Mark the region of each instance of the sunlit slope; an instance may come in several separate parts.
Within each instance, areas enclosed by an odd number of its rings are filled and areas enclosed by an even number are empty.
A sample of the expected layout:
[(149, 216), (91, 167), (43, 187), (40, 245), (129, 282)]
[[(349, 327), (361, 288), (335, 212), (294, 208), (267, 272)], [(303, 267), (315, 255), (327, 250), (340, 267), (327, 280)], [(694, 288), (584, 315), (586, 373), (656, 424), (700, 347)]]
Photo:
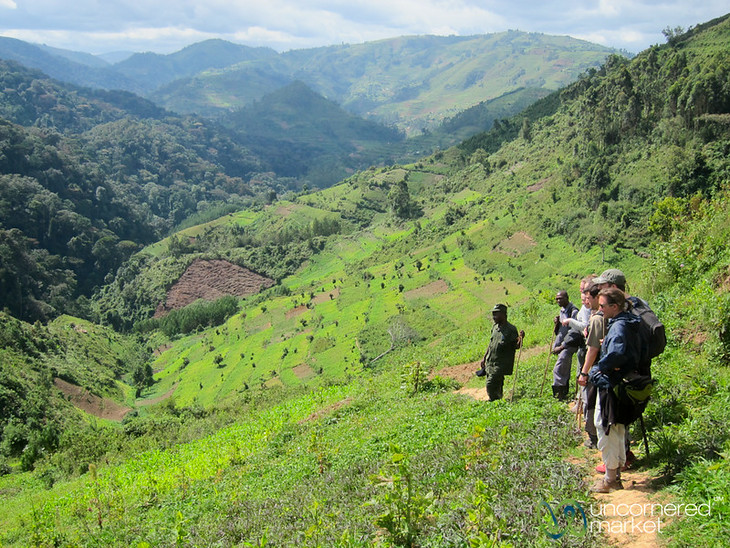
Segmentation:
[[(543, 239), (515, 228), (516, 219), (502, 217), (503, 204), (489, 193), (469, 187), (449, 195), (436, 191), (444, 166), (435, 165), (430, 173), (422, 166), (372, 171), (370, 177), (349, 181), (325, 191), (301, 196), (294, 202), (276, 203), (248, 222), (269, 231), (280, 231), (330, 214), (345, 217), (364, 200), (381, 205), (368, 226), (330, 237), (322, 250), (312, 255), (295, 273), (282, 279), (280, 287), (244, 301), (242, 311), (222, 326), (175, 341), (154, 363), (157, 382), (145, 399), (172, 395), (180, 406), (196, 403), (207, 407), (248, 390), (300, 385), (315, 386), (360, 375), (366, 368), (377, 367), (384, 352), (413, 345), (426, 349), (414, 352), (414, 356), (438, 367), (476, 361), (485, 350), (473, 340), (475, 325), (487, 330), (490, 310), (497, 301), (520, 307), (537, 298), (543, 306), (547, 295), (562, 286), (572, 289), (578, 278), (597, 269), (602, 257), (599, 249), (579, 255), (560, 237)], [(423, 199), (424, 215), (416, 220), (397, 220), (387, 207), (388, 180), (395, 180), (409, 172), (414, 196), (424, 197), (436, 192), (432, 199)], [(446, 223), (445, 216), (456, 207), (467, 212), (454, 226)], [(546, 329), (528, 329), (530, 344), (541, 343)], [(610, 259), (630, 254), (609, 250)], [(461, 341), (458, 333), (471, 333)]]

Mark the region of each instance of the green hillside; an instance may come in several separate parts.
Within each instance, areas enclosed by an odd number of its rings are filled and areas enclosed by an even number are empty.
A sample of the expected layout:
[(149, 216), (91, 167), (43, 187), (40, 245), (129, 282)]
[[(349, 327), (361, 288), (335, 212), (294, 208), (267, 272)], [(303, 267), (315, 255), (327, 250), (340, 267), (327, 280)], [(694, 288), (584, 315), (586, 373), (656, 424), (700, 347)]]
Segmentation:
[[(11, 546), (555, 546), (554, 532), (561, 546), (606, 545), (606, 537), (570, 518), (568, 503), (586, 508), (599, 501), (588, 494), (596, 454), (584, 448), (573, 416), (545, 390), (556, 290), (567, 289), (575, 302), (580, 278), (616, 266), (626, 273), (632, 293), (646, 298), (668, 328), (669, 348), (652, 364), (657, 387), (644, 417), (650, 452), (645, 454), (638, 424), (633, 433), (639, 469), (654, 481), (625, 490), (633, 494), (655, 491), (661, 504), (709, 505), (709, 515), (682, 513), (663, 526), (658, 541), (670, 546), (723, 546), (730, 522), (730, 374), (730, 269), (728, 199), (730, 188), (730, 17), (707, 23), (629, 60), (613, 55), (605, 65), (485, 133), (411, 164), (369, 168), (327, 189), (301, 192), (185, 229), (132, 255), (89, 304), (101, 322), (117, 326), (125, 335), (65, 317), (49, 328), (6, 319), (0, 332), (11, 349), (3, 351), (3, 402), (35, 382), (48, 402), (53, 369), (42, 369), (47, 357), (61, 352), (42, 345), (66, 332), (66, 356), (100, 365), (117, 351), (123, 362), (107, 367), (107, 386), (81, 370), (69, 381), (135, 408), (119, 423), (96, 422), (89, 411), (62, 444), (44, 446), (43, 428), (61, 410), (50, 403), (33, 413), (37, 424), (25, 432), (37, 451), (22, 459), (22, 438), (11, 452), (6, 441), (27, 408), (5, 414), (3, 475), (0, 484), (5, 510), (0, 519), (0, 544)], [(184, 330), (151, 315), (173, 284), (195, 259), (224, 260), (275, 280), (277, 285), (246, 299), (210, 328), (211, 311), (196, 303), (178, 313), (200, 321), (197, 328)], [(506, 381), (506, 401), (477, 402), (464, 391), (485, 388), (472, 371), (483, 354), (491, 325), (489, 312), (496, 301), (508, 304), (510, 321), (527, 332), (516, 374)], [(151, 353), (152, 384), (127, 358)], [(26, 379), (36, 369), (45, 383)], [(558, 509), (555, 523), (544, 505)]]
[(267, 48), (255, 48), (234, 44), (223, 40), (211, 39), (191, 45), (177, 52), (167, 55), (151, 53), (137, 53), (114, 65), (114, 70), (120, 74), (138, 83), (144, 93), (148, 93), (173, 81), (186, 79), (200, 73), (225, 67), (246, 61), (271, 59), (277, 56), (274, 50)]
[(300, 80), (318, 93), (340, 104), (350, 112), (396, 127), (413, 136), (483, 101), (493, 99), (521, 88), (540, 88), (555, 90), (573, 81), (589, 68), (597, 68), (613, 50), (571, 38), (510, 31), (502, 33), (464, 37), (410, 36), (365, 43), (289, 51), (271, 59), (245, 61), (236, 65), (199, 74), (184, 82), (177, 82), (150, 95), (153, 100), (171, 110), (185, 113), (194, 112), (207, 115), (224, 114), (233, 109), (242, 107), (276, 89), (273, 74), (288, 81)]
[(393, 144), (404, 141), (404, 136), (394, 129), (360, 118), (345, 111), (335, 103), (325, 99), (300, 82), (294, 82), (264, 97), (259, 101), (226, 117), (223, 123), (228, 128), (242, 131), (241, 143), (263, 157), (267, 157), (275, 171), (284, 176), (299, 177), (310, 186), (321, 188), (330, 186), (362, 166), (391, 164), (395, 161), (397, 149), (393, 150)]

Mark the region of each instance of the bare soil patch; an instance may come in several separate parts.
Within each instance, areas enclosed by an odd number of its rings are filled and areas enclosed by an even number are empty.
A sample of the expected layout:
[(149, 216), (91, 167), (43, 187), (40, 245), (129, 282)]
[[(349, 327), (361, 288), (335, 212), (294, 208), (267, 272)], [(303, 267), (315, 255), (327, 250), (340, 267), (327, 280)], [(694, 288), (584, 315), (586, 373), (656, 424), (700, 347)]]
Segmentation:
[(68, 399), (73, 405), (96, 417), (116, 421), (121, 421), (128, 412), (132, 411), (132, 409), (124, 406), (108, 398), (102, 398), (91, 393), (86, 389), (63, 380), (59, 378), (54, 378), (54, 384)]
[(172, 347), (172, 344), (163, 344), (156, 349), (154, 350), (153, 355), (155, 356), (159, 356)]
[(537, 191), (543, 188), (543, 186), (551, 179), (549, 178), (544, 178), (542, 179), (536, 183), (527, 187), (527, 191), (533, 192)]
[(480, 362), (474, 362), (453, 366), (445, 367), (431, 373), (430, 378), (432, 378), (437, 375), (444, 378), (451, 378), (462, 384), (466, 383), (474, 377), (475, 372), (479, 367)]
[(326, 291), (318, 294), (311, 300), (312, 304), (316, 305), (317, 304), (338, 298), (340, 295), (340, 288), (335, 288), (330, 291)]
[(304, 363), (298, 365), (293, 368), (293, 372), (297, 378), (301, 380), (305, 380), (314, 376), (315, 376), (315, 372), (309, 364)]
[(282, 205), (278, 206), (276, 210), (276, 214), (281, 216), (283, 217), (287, 217), (291, 215), (294, 210), (295, 206), (292, 204), (288, 204), (290, 205)]
[[(437, 375), (441, 377), (454, 379), (461, 384), (465, 384), (474, 377), (476, 371), (480, 366), (480, 362), (475, 362), (452, 366), (443, 368), (437, 371), (432, 372), (429, 378), (432, 378)], [(488, 397), (486, 391), (486, 386), (476, 388), (461, 387), (454, 393), (465, 395), (480, 401), (488, 401)]]
[(285, 317), (286, 319), (290, 319), (298, 316), (306, 312), (308, 309), (306, 305), (301, 305), (289, 310), (285, 313)]
[(172, 310), (182, 308), (199, 299), (210, 300), (215, 300), (225, 296), (247, 297), (275, 284), (274, 280), (267, 278), (249, 270), (224, 260), (210, 260), (196, 259), (170, 289), (167, 294), (165, 302), (158, 305), (154, 317), (158, 318), (163, 316)]
[(349, 397), (334, 403), (320, 410), (313, 413), (309, 416), (301, 420), (300, 422), (305, 422), (317, 420), (345, 406), (350, 404), (352, 402), (352, 398)]
[(436, 280), (418, 288), (408, 291), (404, 293), (404, 298), (409, 299), (428, 297), (448, 292), (449, 286), (445, 280)]
[(536, 243), (526, 232), (522, 231), (516, 233), (504, 240), (497, 246), (497, 250), (507, 255), (515, 257), (522, 255), (534, 247)]

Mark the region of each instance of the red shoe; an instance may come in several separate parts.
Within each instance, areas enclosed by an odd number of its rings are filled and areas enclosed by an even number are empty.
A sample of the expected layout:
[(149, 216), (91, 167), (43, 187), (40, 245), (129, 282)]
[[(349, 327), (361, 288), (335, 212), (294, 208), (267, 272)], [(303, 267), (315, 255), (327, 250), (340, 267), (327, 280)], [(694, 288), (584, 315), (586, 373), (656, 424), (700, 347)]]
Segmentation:
[[(621, 471), (625, 471), (629, 469), (632, 464), (636, 461), (635, 455), (630, 451), (628, 451), (626, 457), (626, 461), (624, 465), (621, 469)], [(596, 466), (595, 470), (599, 473), (605, 474), (606, 468), (605, 463), (601, 463)]]

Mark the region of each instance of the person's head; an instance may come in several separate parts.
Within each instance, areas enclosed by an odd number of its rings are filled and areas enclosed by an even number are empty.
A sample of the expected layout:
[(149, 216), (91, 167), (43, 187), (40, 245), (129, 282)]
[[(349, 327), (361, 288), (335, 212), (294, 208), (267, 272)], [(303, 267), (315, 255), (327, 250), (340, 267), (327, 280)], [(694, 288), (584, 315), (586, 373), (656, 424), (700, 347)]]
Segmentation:
[(583, 294), (583, 301), (586, 306), (592, 310), (599, 310), (599, 305), (598, 296), (601, 288), (597, 285), (592, 283), (585, 287)]
[(587, 287), (593, 283), (593, 279), (597, 276), (594, 274), (591, 275), (583, 278), (580, 282), (580, 290), (581, 294), (584, 292)]
[(586, 291), (582, 290), (580, 295), (581, 299), (581, 302), (586, 308), (590, 308), (590, 304), (589, 297)]
[(567, 291), (563, 290), (561, 290), (557, 292), (555, 299), (557, 303), (560, 307), (566, 307), (569, 303), (569, 297)]
[(626, 279), (624, 273), (618, 269), (607, 269), (598, 277), (593, 279), (593, 283), (598, 285), (602, 288), (617, 288), (625, 292), (626, 284)]
[(503, 304), (496, 304), (492, 310), (492, 318), (495, 324), (501, 324), (507, 321), (507, 306)]
[(605, 288), (600, 291), (598, 295), (599, 303), (599, 307), (606, 319), (610, 319), (614, 317), (625, 310), (626, 298), (624, 292), (616, 287)]

